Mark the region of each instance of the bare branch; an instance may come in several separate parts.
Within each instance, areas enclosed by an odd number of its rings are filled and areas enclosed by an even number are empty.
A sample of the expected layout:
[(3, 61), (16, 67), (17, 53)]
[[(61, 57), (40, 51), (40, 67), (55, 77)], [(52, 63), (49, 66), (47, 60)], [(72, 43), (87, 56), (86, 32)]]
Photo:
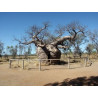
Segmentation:
[(65, 37), (57, 39), (57, 40), (51, 43), (51, 44), (56, 45), (60, 45), (66, 40), (70, 40), (74, 38), (70, 36), (65, 36)]
[(28, 42), (27, 41), (28, 40), (23, 39), (26, 41), (23, 42), (20, 40), (15, 38), (14, 40), (19, 42), (19, 44), (23, 44), (28, 45), (32, 43), (36, 43), (34, 42), (36, 41), (32, 40)]
[(58, 36), (59, 39), (65, 32), (65, 28), (66, 30), (65, 26), (59, 25), (58, 24), (56, 31), (55, 29), (55, 32)]
[(70, 33), (73, 37), (74, 39), (78, 33), (83, 33), (83, 34), (87, 32), (86, 30), (86, 26), (82, 26), (79, 22), (73, 22), (71, 23), (66, 26), (66, 31)]
[(64, 46), (61, 45), (57, 47), (60, 48), (64, 49), (69, 48), (68, 46)]
[(33, 41), (25, 42), (20, 42), (20, 44), (23, 44), (28, 45), (32, 43), (35, 43), (35, 41), (31, 40)]
[(35, 46), (40, 47), (44, 47), (46, 45), (41, 41), (35, 41)]
[(44, 30), (48, 27), (48, 24), (44, 24), (44, 27), (42, 28), (38, 31), (37, 32), (34, 36), (32, 36), (33, 39), (37, 38), (38, 40), (37, 36)]
[(38, 44), (37, 46), (42, 47), (46, 46), (44, 45), (46, 44), (40, 45), (42, 44)]

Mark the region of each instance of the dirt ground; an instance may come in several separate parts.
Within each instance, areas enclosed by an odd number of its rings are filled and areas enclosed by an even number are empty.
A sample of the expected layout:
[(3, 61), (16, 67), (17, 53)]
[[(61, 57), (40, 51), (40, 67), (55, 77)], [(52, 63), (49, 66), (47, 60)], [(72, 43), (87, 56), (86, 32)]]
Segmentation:
[[(25, 70), (27, 69), (23, 70), (22, 68), (11, 68), (10, 70), (9, 65), (9, 63), (2, 63), (1, 61), (0, 66), (0, 86), (42, 86), (48, 84), (48, 83), (61, 82), (65, 79), (69, 78), (72, 79), (79, 77), (83, 77), (98, 76), (98, 62), (95, 62), (91, 65), (93, 66), (86, 67), (80, 66), (82, 67), (72, 67), (69, 69), (68, 70), (67, 66), (50, 66), (44, 67), (43, 65), (42, 70), (43, 71), (39, 71), (39, 69), (35, 69)], [(78, 63), (77, 65), (79, 65)]]

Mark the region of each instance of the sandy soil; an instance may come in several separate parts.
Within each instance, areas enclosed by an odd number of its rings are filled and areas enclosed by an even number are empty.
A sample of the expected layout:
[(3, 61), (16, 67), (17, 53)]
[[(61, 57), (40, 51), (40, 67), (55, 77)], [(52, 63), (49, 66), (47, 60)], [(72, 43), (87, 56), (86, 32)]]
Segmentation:
[(41, 86), (45, 85), (49, 83), (60, 82), (67, 78), (73, 79), (74, 78), (86, 76), (86, 77), (93, 76), (98, 76), (98, 62), (94, 62), (94, 64), (92, 66), (86, 67), (81, 66), (77, 67), (72, 67), (69, 69), (68, 70), (67, 66), (50, 66), (44, 67), (43, 65), (42, 70), (42, 71), (37, 70), (39, 69), (24, 70), (20, 68), (16, 69), (18, 68), (15, 68), (9, 69), (9, 64), (7, 63), (0, 63), (0, 86)]

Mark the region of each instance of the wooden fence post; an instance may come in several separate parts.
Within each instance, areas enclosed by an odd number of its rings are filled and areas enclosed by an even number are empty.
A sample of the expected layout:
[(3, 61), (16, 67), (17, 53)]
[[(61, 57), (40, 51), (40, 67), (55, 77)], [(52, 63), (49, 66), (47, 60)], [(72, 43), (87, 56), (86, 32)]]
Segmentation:
[(51, 63), (51, 58), (50, 60), (50, 65)]
[(68, 69), (70, 68), (70, 64), (69, 63), (70, 63), (69, 58), (68, 56)]
[(39, 58), (39, 71), (41, 71), (41, 60)]
[(22, 68), (24, 69), (24, 61), (23, 59), (23, 64)]
[(85, 63), (84, 67), (88, 66), (87, 65), (87, 58), (85, 58)]
[(30, 60), (29, 58), (29, 62), (30, 64)]
[(19, 58), (18, 60), (18, 67), (19, 65)]
[(9, 68), (11, 68), (11, 60), (9, 60), (9, 64), (10, 64)]

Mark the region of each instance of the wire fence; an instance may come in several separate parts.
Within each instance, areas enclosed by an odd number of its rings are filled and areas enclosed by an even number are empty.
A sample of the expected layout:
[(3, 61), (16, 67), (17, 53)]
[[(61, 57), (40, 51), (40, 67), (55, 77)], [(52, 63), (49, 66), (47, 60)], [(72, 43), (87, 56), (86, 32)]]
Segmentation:
[[(29, 69), (27, 70), (31, 69), (35, 69), (34, 70), (36, 69), (40, 71), (44, 70), (55, 69), (61, 69), (62, 68), (63, 69), (68, 68), (66, 69), (78, 68), (91, 66), (94, 62), (94, 60), (90, 60), (90, 59), (86, 57), (84, 58), (79, 59), (81, 58), (74, 59), (74, 58), (59, 59), (48, 59), (48, 61), (46, 64), (47, 59), (10, 59), (9, 62), (9, 68), (16, 68)], [(54, 61), (60, 61), (60, 63), (58, 64), (54, 64), (56, 65), (52, 64), (52, 61), (56, 60)]]

